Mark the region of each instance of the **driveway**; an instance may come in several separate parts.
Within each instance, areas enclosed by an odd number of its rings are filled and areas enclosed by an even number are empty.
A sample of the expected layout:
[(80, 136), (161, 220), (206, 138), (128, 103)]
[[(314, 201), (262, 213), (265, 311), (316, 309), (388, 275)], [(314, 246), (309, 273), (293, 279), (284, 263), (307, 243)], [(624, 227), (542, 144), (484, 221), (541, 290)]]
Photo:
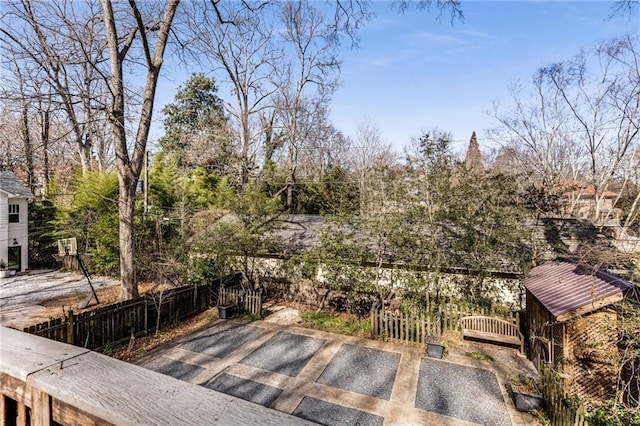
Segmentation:
[[(35, 270), (25, 274), (21, 274), (7, 278), (0, 279), (0, 325), (20, 329), (40, 321), (48, 320), (47, 310), (42, 304), (47, 301), (58, 299), (64, 297), (90, 293), (90, 288), (84, 275), (76, 273), (47, 270)], [(118, 280), (105, 277), (92, 277), (92, 283), (95, 289), (119, 284)], [(58, 312), (56, 316), (60, 316), (63, 312)]]
[(404, 346), (262, 321), (249, 322), (220, 320), (208, 328), (180, 338), (168, 345), (154, 350), (138, 361), (139, 365), (174, 377), (325, 425), (381, 425), (414, 424), (463, 425), (476, 424), (498, 426), (536, 424), (532, 417), (517, 412), (506, 392), (501, 366), (454, 354), (439, 360), (426, 357), (424, 349)]

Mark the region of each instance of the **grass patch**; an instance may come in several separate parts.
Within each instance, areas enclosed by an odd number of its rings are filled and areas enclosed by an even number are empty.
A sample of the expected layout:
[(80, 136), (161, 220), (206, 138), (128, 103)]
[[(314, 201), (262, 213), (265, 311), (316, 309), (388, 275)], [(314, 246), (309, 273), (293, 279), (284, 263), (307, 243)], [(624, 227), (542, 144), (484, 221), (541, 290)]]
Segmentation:
[(494, 359), (490, 356), (489, 355), (478, 352), (467, 352), (466, 351), (465, 356), (478, 360), (487, 361), (494, 361)]
[(311, 328), (343, 334), (355, 336), (362, 336), (370, 333), (371, 328), (369, 319), (359, 319), (354, 316), (336, 315), (324, 312), (304, 312), (301, 316), (306, 325)]

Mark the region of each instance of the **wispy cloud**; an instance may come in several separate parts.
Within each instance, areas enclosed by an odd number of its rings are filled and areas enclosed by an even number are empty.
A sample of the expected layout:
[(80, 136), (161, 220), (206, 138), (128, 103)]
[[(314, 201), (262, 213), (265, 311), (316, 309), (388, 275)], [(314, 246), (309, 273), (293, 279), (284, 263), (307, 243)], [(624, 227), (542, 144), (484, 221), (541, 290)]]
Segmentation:
[(398, 64), (403, 63), (408, 60), (422, 54), (419, 50), (411, 48), (409, 49), (405, 49), (391, 53), (385, 54), (376, 55), (371, 57), (367, 60), (368, 65), (375, 67), (382, 68), (393, 65), (394, 67)]
[(422, 31), (418, 31), (411, 34), (410, 39), (415, 43), (424, 44), (422, 43), (427, 43), (429, 48), (433, 47), (437, 48), (445, 46), (445, 47), (460, 46), (468, 44), (468, 42), (465, 38), (453, 35), (444, 34), (440, 34), (432, 32)]

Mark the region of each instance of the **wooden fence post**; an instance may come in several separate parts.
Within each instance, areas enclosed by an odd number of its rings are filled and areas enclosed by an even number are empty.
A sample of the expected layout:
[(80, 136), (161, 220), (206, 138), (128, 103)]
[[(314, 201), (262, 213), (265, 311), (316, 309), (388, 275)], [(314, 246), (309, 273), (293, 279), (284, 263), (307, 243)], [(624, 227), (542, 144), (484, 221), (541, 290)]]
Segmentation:
[(71, 344), (72, 346), (74, 343), (74, 332), (75, 334), (74, 325), (74, 315), (73, 310), (69, 310), (68, 314), (67, 323), (68, 321), (67, 330), (67, 343)]
[(148, 335), (148, 296), (145, 296), (144, 301), (144, 325), (145, 335)]
[(375, 331), (374, 308), (372, 307), (370, 311), (370, 326), (371, 324), (370, 331), (370, 336), (372, 340), (375, 336)]

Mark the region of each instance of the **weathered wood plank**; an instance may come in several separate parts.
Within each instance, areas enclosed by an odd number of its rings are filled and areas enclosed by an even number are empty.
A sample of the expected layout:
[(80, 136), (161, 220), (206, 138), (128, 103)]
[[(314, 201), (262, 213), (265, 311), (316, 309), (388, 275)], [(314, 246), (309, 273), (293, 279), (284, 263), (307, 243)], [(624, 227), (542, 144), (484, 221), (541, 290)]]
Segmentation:
[(31, 422), (36, 425), (51, 425), (53, 420), (52, 416), (51, 397), (46, 391), (38, 389), (38, 390), (32, 388)]
[(6, 374), (0, 374), (0, 393), (5, 396), (15, 401), (20, 401), (26, 405), (31, 407), (32, 399), (31, 390), (24, 381), (12, 377)]
[(518, 337), (502, 335), (501, 334), (470, 330), (465, 328), (463, 331), (464, 336), (473, 338), (490, 340), (497, 342), (518, 345), (520, 345), (521, 341)]
[(30, 424), (31, 423), (26, 420), (28, 419), (27, 412), (27, 406), (23, 403), (18, 401), (17, 406), (17, 415), (16, 424), (19, 426), (26, 426)]
[(87, 349), (75, 347), (70, 345), (63, 344), (44, 338), (32, 335), (2, 326), (0, 326), (0, 373), (5, 373), (15, 378), (26, 381), (28, 375), (72, 357), (87, 353)]
[(60, 401), (54, 398), (52, 401), (52, 413), (54, 421), (65, 426), (91, 426), (95, 425), (106, 426), (111, 426), (112, 424), (93, 415), (79, 410), (78, 408)]
[(14, 373), (25, 380), (34, 395), (32, 415), (46, 424), (52, 417), (70, 419), (74, 418), (74, 412), (81, 417), (121, 425), (153, 424), (158, 425), (205, 424), (259, 424), (263, 425), (302, 424), (313, 424), (304, 420), (227, 395), (181, 381), (149, 370), (66, 344), (49, 340), (17, 331), (3, 328), (0, 338), (0, 368), (8, 374)]
[(198, 386), (193, 385), (140, 367), (122, 362), (97, 353), (89, 352), (73, 359), (73, 363), (61, 369), (55, 365), (33, 375), (30, 379), (32, 386), (47, 390), (53, 398), (114, 424), (125, 425), (151, 424), (158, 425), (203, 424), (260, 424), (264, 425), (277, 424), (311, 424), (286, 414)]

